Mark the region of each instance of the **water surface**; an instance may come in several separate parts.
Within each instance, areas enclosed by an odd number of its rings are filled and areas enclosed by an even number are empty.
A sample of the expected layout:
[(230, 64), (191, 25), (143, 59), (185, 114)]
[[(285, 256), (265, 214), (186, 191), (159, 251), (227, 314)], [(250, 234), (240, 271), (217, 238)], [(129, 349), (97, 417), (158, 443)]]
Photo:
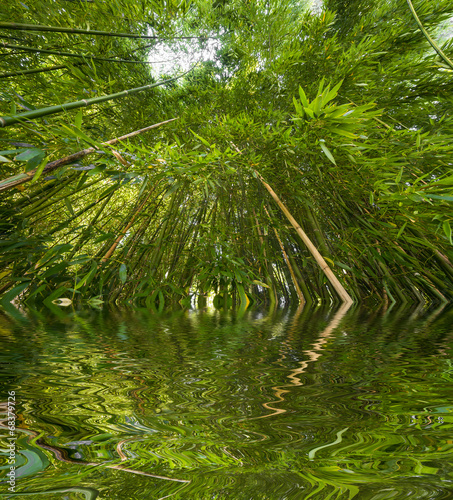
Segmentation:
[[(4, 498), (89, 499), (300, 499), (453, 499), (453, 313), (442, 309), (393, 311), (326, 309), (274, 310), (250, 310), (244, 314), (216, 311), (176, 311), (157, 314), (144, 310), (111, 310), (5, 311), (0, 314), (0, 449), (0, 490)], [(6, 413), (9, 390), (16, 393), (16, 481), (15, 494), (8, 492), (8, 434)]]

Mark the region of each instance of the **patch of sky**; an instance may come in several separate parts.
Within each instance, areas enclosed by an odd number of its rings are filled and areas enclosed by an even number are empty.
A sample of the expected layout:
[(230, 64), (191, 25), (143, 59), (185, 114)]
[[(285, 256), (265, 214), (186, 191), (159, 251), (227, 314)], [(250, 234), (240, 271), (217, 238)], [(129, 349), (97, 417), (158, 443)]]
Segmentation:
[(149, 52), (148, 59), (151, 63), (152, 73), (157, 77), (173, 75), (178, 73), (187, 71), (197, 63), (202, 62), (211, 61), (218, 66), (216, 55), (221, 46), (219, 39), (214, 35), (211, 37), (201, 37), (192, 39), (174, 40), (169, 42), (165, 41), (160, 42), (153, 47)]

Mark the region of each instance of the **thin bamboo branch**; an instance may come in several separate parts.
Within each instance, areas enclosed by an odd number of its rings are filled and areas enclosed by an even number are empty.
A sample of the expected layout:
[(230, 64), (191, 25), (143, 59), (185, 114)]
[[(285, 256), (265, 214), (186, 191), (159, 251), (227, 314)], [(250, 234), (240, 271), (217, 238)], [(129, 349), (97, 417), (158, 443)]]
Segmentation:
[[(47, 173), (67, 164), (71, 163), (85, 156), (96, 152), (96, 148), (92, 147), (78, 152), (58, 160), (48, 163), (44, 168), (43, 173)], [(0, 182), (0, 191), (11, 189), (22, 183), (29, 182), (34, 176), (37, 170), (37, 168), (28, 172), (10, 177)], [(117, 138), (102, 143), (102, 145), (112, 145), (116, 143), (130, 138), (162, 125), (163, 125), (171, 122), (179, 118), (174, 118), (150, 126)]]
[(341, 300), (346, 303), (353, 303), (352, 299), (337, 278), (323, 258), (301, 227), (292, 216), (291, 214), (270, 186), (270, 185), (266, 183), (259, 173), (256, 170), (255, 172), (259, 179), (283, 212), (309, 250), (337, 293)]
[(170, 40), (179, 39), (217, 39), (218, 37), (207, 36), (203, 35), (197, 36), (185, 36), (161, 37), (154, 35), (145, 35), (126, 33), (121, 33), (93, 30), (86, 30), (78, 28), (56, 27), (52, 26), (34, 25), (6, 22), (0, 22), (0, 28), (5, 29), (25, 31), (55, 32), (59, 33), (88, 35), (118, 37), (138, 39)]
[[(18, 71), (0, 74), (0, 79), (17, 76), (22, 76), (22, 75), (38, 73), (43, 72), (49, 72), (54, 71), (60, 69), (64, 69), (68, 67), (65, 65), (53, 65), (55, 66), (51, 66), (42, 68), (37, 68), (29, 70)], [(74, 66), (77, 65), (86, 64), (83, 62), (78, 62), (80, 63), (75, 63)]]
[(123, 63), (138, 64), (155, 64), (155, 61), (137, 61), (125, 59), (104, 58), (87, 54), (77, 54), (70, 52), (57, 51), (53, 50), (39, 48), (35, 48), (26, 46), (22, 46), (11, 44), (4, 42), (0, 42), (0, 46), (11, 49), (21, 50), (27, 52), (40, 53), (70, 57), (82, 58), (88, 60), (102, 61), (111, 62)]

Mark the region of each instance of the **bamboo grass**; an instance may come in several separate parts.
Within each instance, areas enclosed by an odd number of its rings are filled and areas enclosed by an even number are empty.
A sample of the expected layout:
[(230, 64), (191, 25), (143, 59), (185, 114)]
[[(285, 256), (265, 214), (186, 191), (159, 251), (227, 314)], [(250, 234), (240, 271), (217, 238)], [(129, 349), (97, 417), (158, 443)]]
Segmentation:
[(326, 276), (342, 301), (346, 303), (353, 303), (352, 299), (341, 284), (319, 252), (305, 233), (270, 186), (270, 185), (266, 183), (259, 173), (255, 171), (259, 179), (279, 206), (298, 234), (307, 247)]
[[(71, 163), (81, 158), (97, 151), (95, 147), (91, 147), (78, 152), (58, 160), (48, 163), (44, 168), (43, 173), (47, 173), (67, 164)], [(37, 168), (28, 172), (10, 177), (0, 182), (0, 191), (11, 189), (20, 184), (31, 181), (37, 171)], [(128, 139), (152, 129), (176, 120), (179, 118), (174, 118), (144, 128), (114, 139), (102, 143), (102, 145), (112, 145), (120, 141)]]
[(453, 70), (453, 63), (445, 54), (441, 49), (431, 37), (423, 26), (412, 4), (411, 0), (407, 0), (408, 5), (410, 9), (412, 15), (417, 24), (425, 37), (438, 54), (445, 62)]
[(36, 25), (6, 22), (0, 22), (0, 28), (4, 29), (26, 31), (55, 32), (59, 33), (88, 35), (117, 37), (139, 39), (169, 40), (178, 39), (205, 39), (212, 38), (216, 39), (218, 37), (204, 36), (206, 35), (194, 36), (185, 36), (163, 37), (152, 35), (145, 35), (126, 33), (121, 33), (93, 30), (86, 30), (78, 28), (56, 27), (52, 26)]
[(21, 50), (25, 52), (41, 53), (62, 56), (67, 57), (71, 57), (82, 58), (87, 60), (91, 60), (109, 62), (123, 63), (138, 64), (156, 64), (156, 62), (150, 61), (137, 61), (125, 59), (104, 58), (87, 54), (74, 54), (76, 53), (58, 51), (46, 49), (39, 49), (31, 47), (9, 44), (5, 42), (1, 42), (0, 46), (11, 49)]

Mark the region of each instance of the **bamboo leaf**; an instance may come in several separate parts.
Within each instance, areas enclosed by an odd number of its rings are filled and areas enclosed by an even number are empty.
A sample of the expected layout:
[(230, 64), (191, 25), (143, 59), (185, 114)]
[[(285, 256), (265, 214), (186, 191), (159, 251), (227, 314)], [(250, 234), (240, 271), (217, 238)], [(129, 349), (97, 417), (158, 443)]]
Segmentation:
[(41, 175), (46, 165), (46, 160), (42, 161), (35, 173), (32, 180), (32, 183), (37, 181), (38, 179)]
[(305, 93), (301, 86), (299, 86), (299, 94), (301, 102), (304, 108), (309, 106), (309, 103)]
[(320, 143), (321, 148), (331, 162), (335, 165), (336, 165), (336, 162), (333, 156), (330, 151), (324, 143), (320, 139), (319, 145)]
[(209, 148), (211, 147), (211, 146), (208, 141), (203, 138), (194, 132), (193, 130), (189, 129), (195, 137), (197, 137), (203, 144)]
[(89, 271), (74, 287), (75, 291), (76, 290), (89, 283), (93, 278), (96, 272), (97, 268), (97, 263), (93, 262), (91, 267)]
[(120, 266), (119, 271), (119, 277), (121, 281), (124, 284), (126, 282), (127, 278), (127, 268), (126, 264), (122, 263)]
[(400, 237), (408, 223), (408, 222), (407, 220), (399, 230), (397, 235), (396, 238), (397, 240)]
[(67, 208), (70, 214), (73, 216), (75, 215), (72, 205), (70, 201), (67, 197), (65, 197), (64, 201)]
[(253, 280), (252, 283), (268, 289), (271, 288), (267, 284), (261, 281), (257, 280)]
[(37, 156), (39, 156), (45, 154), (42, 150), (35, 148), (31, 149), (28, 149), (24, 151), (15, 157), (16, 162), (17, 161), (28, 161), (33, 158)]
[(2, 298), (1, 301), (3, 303), (8, 303), (10, 302), (17, 296), (21, 293), (29, 286), (30, 282), (26, 281), (18, 285), (12, 289), (7, 292)]
[(452, 236), (452, 229), (450, 224), (449, 221), (444, 221), (443, 226), (443, 228), (444, 232), (451, 244), (453, 245)]
[(75, 118), (75, 126), (77, 129), (81, 129), (82, 121), (83, 112), (82, 109), (80, 109), (77, 114)]

